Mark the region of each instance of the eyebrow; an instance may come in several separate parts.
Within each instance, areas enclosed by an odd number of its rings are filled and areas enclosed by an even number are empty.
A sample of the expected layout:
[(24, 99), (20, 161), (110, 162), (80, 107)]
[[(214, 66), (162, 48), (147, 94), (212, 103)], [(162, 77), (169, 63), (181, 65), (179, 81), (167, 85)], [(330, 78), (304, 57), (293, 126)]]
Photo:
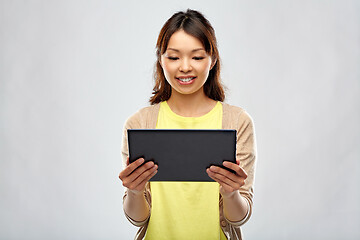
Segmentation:
[[(202, 50), (205, 51), (205, 49), (203, 48), (198, 48), (194, 49), (190, 52), (194, 52)], [(168, 48), (167, 50), (172, 50), (173, 51), (180, 52), (180, 50), (172, 48)]]

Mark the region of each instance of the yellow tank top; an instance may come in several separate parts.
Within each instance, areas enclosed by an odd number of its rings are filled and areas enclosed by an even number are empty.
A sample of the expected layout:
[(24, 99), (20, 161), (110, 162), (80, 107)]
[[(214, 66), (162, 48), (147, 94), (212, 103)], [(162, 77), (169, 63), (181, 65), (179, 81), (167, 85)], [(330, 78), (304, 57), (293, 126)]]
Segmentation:
[[(150, 240), (174, 239), (185, 240), (191, 239), (198, 240), (227, 239), (220, 227), (219, 218), (219, 184), (215, 182), (150, 182), (152, 201), (152, 208), (145, 239)], [(166, 102), (161, 102), (156, 128), (159, 129), (222, 129), (222, 105), (219, 101), (212, 110), (203, 116), (197, 117), (183, 117), (176, 114), (172, 111)]]

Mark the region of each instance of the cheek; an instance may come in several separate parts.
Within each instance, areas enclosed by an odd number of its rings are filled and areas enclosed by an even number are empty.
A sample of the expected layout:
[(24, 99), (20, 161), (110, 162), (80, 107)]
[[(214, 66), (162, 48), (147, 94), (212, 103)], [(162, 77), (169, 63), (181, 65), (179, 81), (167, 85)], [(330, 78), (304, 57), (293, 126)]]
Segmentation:
[(204, 63), (198, 65), (198, 70), (201, 72), (203, 73), (201, 74), (208, 75), (210, 70), (211, 64), (211, 62), (208, 62)]
[(164, 61), (162, 67), (165, 74), (172, 74), (176, 68), (174, 65), (174, 64), (169, 63), (165, 61), (165, 63)]
[(172, 79), (173, 79), (173, 78), (175, 74), (175, 70), (173, 69), (175, 69), (171, 64), (167, 64), (165, 62), (162, 66), (162, 67), (164, 74), (166, 80), (169, 81)]

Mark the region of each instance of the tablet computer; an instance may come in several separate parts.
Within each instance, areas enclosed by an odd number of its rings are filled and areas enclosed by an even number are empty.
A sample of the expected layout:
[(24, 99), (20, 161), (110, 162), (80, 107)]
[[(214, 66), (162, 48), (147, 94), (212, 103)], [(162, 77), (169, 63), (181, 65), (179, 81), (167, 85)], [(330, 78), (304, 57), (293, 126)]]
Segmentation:
[(222, 164), (224, 160), (236, 163), (236, 130), (213, 130), (167, 129), (128, 129), (129, 162), (131, 163), (141, 157), (145, 158), (145, 162), (154, 161), (158, 166), (158, 173), (149, 181), (214, 181), (206, 174), (206, 169), (212, 165), (219, 166), (225, 168)]

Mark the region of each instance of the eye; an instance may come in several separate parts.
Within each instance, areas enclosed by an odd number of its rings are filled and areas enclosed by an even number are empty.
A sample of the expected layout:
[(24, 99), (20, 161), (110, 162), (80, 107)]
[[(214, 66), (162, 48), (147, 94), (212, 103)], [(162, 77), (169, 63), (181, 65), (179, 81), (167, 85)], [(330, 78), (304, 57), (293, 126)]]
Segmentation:
[(168, 57), (168, 59), (174, 61), (180, 59), (177, 57)]
[(204, 57), (193, 57), (194, 60), (200, 60), (204, 59)]

